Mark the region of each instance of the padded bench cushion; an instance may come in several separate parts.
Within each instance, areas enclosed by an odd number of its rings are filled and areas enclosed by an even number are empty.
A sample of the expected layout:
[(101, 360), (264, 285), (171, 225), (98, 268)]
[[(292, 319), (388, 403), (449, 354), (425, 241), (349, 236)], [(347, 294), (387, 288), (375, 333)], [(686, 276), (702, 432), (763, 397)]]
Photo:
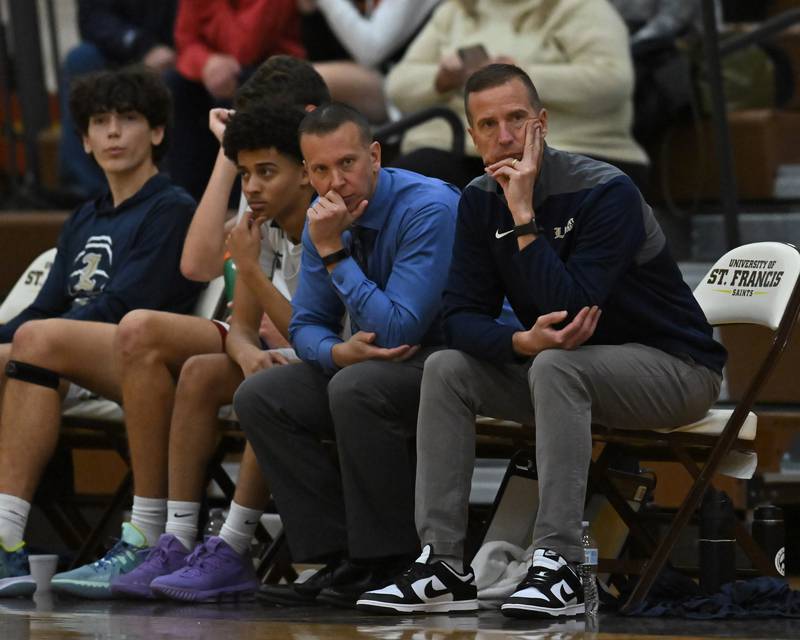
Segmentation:
[[(98, 420), (123, 423), (124, 419), (123, 411), (118, 403), (96, 396), (73, 384), (64, 406), (63, 416), (72, 418)], [(221, 420), (236, 422), (236, 416), (231, 404), (221, 407), (218, 416)]]
[[(690, 424), (671, 429), (656, 429), (661, 433), (669, 433), (678, 432), (689, 433), (699, 435), (720, 435), (731, 416), (734, 410), (729, 409), (711, 409), (702, 419)], [(756, 414), (750, 412), (744, 422), (737, 437), (741, 440), (753, 441), (756, 437), (757, 419)]]
[[(731, 409), (712, 409), (701, 419), (691, 424), (669, 429), (654, 429), (660, 433), (684, 432), (699, 435), (720, 435), (733, 412)], [(757, 415), (750, 411), (739, 433), (739, 439), (751, 441), (755, 439), (756, 434), (757, 420)], [(505, 420), (482, 416), (477, 416), (476, 421), (481, 426), (490, 428), (494, 426), (501, 427), (522, 427), (522, 425), (513, 421)]]

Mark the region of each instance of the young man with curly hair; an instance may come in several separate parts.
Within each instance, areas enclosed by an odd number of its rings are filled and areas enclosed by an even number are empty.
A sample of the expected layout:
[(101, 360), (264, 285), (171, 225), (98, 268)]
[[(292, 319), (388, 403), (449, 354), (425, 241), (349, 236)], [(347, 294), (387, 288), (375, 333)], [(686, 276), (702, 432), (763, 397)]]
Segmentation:
[(0, 329), (0, 361), (6, 372), (0, 380), (0, 570), (0, 596), (31, 595), (36, 586), (29, 574), (23, 536), (34, 492), (57, 443), (62, 402), (72, 382), (117, 401), (121, 398), (119, 365), (113, 355), (117, 324), (128, 311), (145, 308), (181, 313), (191, 310), (202, 285), (185, 279), (179, 271), (180, 250), (195, 207), (194, 200), (159, 171), (157, 164), (166, 150), (171, 109), (170, 93), (157, 75), (144, 69), (132, 68), (88, 76), (75, 83), (69, 102), (73, 117), (82, 134), (84, 148), (101, 167), (109, 186), (104, 195), (81, 206), (69, 219), (62, 230), (54, 263), (36, 301)]
[[(153, 522), (147, 537), (153, 548), (141, 566), (111, 582), (111, 593), (116, 596), (149, 598), (153, 593), (185, 601), (215, 600), (229, 596), (252, 595), (258, 585), (249, 552), (250, 543), (269, 494), (249, 445), (244, 451), (235, 498), (219, 537), (208, 538), (195, 549), (197, 525), (206, 478), (206, 467), (216, 448), (218, 408), (231, 402), (239, 383), (257, 371), (297, 360), (291, 348), (269, 349), (258, 333), (263, 313), (268, 315), (282, 337), (287, 338), (292, 296), (298, 283), (302, 247), (300, 243), (306, 211), (314, 193), (303, 166), (296, 132), (305, 112), (299, 106), (261, 102), (238, 111), (228, 120), (223, 140), (225, 155), (237, 165), (249, 207), (231, 231), (227, 244), (238, 270), (230, 329), (218, 348), (221, 336), (210, 323), (196, 329), (186, 320), (149, 312), (148, 317), (127, 316), (120, 327), (124, 402), (139, 414), (150, 414), (151, 419), (128, 420), (137, 499), (159, 505), (166, 518), (166, 532), (159, 536), (165, 523)], [(147, 362), (148, 331), (165, 345), (185, 343), (196, 351), (177, 367), (177, 380), (167, 366), (158, 365), (146, 376), (136, 362)], [(199, 350), (201, 332), (207, 334), (208, 344)], [(164, 331), (150, 330), (161, 324)], [(164, 425), (163, 433), (153, 433)]]

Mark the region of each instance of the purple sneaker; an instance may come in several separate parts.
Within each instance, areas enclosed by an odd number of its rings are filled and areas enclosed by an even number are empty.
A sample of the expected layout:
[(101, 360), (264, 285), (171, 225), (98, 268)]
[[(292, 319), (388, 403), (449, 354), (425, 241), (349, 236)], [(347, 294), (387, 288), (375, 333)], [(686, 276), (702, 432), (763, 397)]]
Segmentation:
[(143, 599), (150, 599), (155, 597), (150, 588), (150, 584), (155, 578), (170, 574), (184, 566), (185, 561), (189, 553), (182, 544), (174, 535), (165, 533), (161, 535), (156, 545), (150, 549), (144, 561), (132, 571), (118, 576), (111, 581), (110, 587), (112, 595), (116, 597)]
[(251, 558), (247, 555), (240, 555), (229, 546), (221, 537), (208, 537), (187, 558), (184, 566), (173, 573), (156, 578), (149, 586), (155, 594), (171, 599), (193, 602), (214, 602), (226, 599), (253, 598), (259, 584)]

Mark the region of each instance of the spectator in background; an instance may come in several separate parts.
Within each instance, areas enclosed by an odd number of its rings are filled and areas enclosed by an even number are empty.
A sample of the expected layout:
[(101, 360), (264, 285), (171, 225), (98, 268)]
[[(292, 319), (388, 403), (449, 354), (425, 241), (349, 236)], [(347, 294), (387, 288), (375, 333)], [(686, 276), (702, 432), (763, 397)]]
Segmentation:
[(64, 61), (60, 91), (60, 109), (62, 133), (59, 149), (59, 168), (62, 185), (78, 199), (83, 200), (99, 195), (107, 186), (102, 170), (84, 150), (80, 136), (71, 117), (68, 101), (70, 83), (76, 77), (94, 71), (140, 62), (160, 72), (172, 67), (175, 61), (172, 33), (177, 0), (78, 0), (78, 24), (81, 43), (69, 51)]
[[(692, 36), (702, 33), (700, 0), (611, 0), (611, 4), (616, 8), (625, 22), (630, 33), (630, 46), (635, 75), (633, 136), (648, 150), (657, 148), (664, 138), (664, 134), (678, 121), (691, 116), (695, 90), (691, 56), (690, 56)], [(679, 46), (680, 39), (684, 39), (683, 45)]]
[(168, 155), (168, 167), (175, 182), (185, 188), (197, 199), (201, 197), (210, 176), (219, 147), (218, 142), (208, 128), (208, 113), (211, 108), (229, 106), (237, 87), (245, 81), (257, 66), (272, 54), (283, 53), (303, 58), (305, 53), (300, 40), (300, 24), (295, 0), (180, 0), (175, 26), (175, 40), (177, 52), (176, 68), (167, 73), (166, 80), (172, 91), (175, 107), (174, 151)]
[(630, 31), (630, 45), (635, 48), (641, 42), (660, 38), (667, 38), (672, 39), (683, 34), (691, 27), (699, 28), (700, 18), (700, 0), (610, 0), (611, 4), (616, 8), (625, 21)]
[[(316, 62), (315, 67), (330, 89), (334, 100), (347, 103), (364, 113), (372, 123), (383, 123), (389, 118), (384, 92), (384, 75), (390, 64), (400, 58), (410, 40), (424, 23), (439, 0), (297, 0), (297, 6), (304, 15), (304, 31), (315, 30), (305, 34), (310, 58)], [(323, 29), (329, 29), (335, 42), (325, 49), (317, 47), (320, 17), (324, 22)]]
[(223, 274), (226, 249), (226, 238), (236, 220), (244, 214), (247, 208), (247, 201), (243, 196), (239, 204), (238, 217), (228, 219), (228, 203), (239, 176), (236, 166), (225, 155), (221, 145), (224, 132), (228, 121), (235, 111), (249, 106), (254, 102), (261, 102), (269, 96), (279, 96), (283, 100), (305, 106), (330, 102), (330, 95), (322, 79), (306, 61), (286, 55), (274, 55), (260, 65), (248, 79), (237, 91), (233, 102), (234, 109), (215, 108), (209, 112), (208, 126), (220, 148), (207, 186), (188, 231), (181, 258), (181, 270), (188, 278), (198, 281), (210, 281)]
[[(449, 0), (442, 4), (387, 78), (387, 97), (406, 114), (432, 105), (448, 105), (467, 125), (463, 104), (463, 88), (466, 78), (475, 70), (491, 62), (517, 63), (530, 75), (547, 103), (550, 116), (549, 137), (554, 147), (608, 161), (625, 171), (638, 185), (646, 181), (648, 158), (631, 136), (633, 75), (626, 27), (615, 10), (604, 0)], [(471, 141), (464, 154), (455, 157), (448, 151), (450, 143), (447, 126), (437, 120), (411, 130), (404, 138), (404, 154), (394, 165), (432, 175), (462, 187), (485, 170)]]

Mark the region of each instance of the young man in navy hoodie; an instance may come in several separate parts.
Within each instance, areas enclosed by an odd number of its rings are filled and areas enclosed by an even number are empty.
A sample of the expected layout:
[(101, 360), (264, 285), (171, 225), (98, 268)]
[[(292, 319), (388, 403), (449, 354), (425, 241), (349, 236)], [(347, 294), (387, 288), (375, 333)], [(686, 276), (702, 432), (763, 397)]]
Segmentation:
[(157, 164), (166, 151), (171, 105), (169, 92), (157, 75), (141, 67), (104, 72), (77, 81), (71, 93), (70, 107), (87, 153), (91, 154), (103, 171), (109, 186), (105, 194), (81, 206), (66, 222), (59, 240), (56, 258), (47, 279), (35, 301), (0, 329), (0, 362), (4, 367), (0, 394), (0, 596), (29, 595), (36, 589), (28, 571), (23, 535), (33, 495), (41, 475), (56, 446), (62, 403), (71, 381), (109, 398), (120, 400), (119, 371), (113, 348), (117, 322), (131, 309), (146, 308), (190, 312), (203, 285), (188, 280), (180, 274), (179, 264), (183, 242), (196, 204), (189, 195), (160, 173)]
[[(418, 420), (415, 524), (424, 550), (417, 562), (392, 584), (360, 596), (358, 607), (392, 613), (476, 610), (476, 589), (471, 570), (463, 566), (467, 508), (475, 451), (474, 418), (478, 414), (535, 424), (539, 503), (533, 539), (533, 559), (527, 575), (501, 607), (503, 614), (519, 617), (575, 616), (584, 612), (583, 592), (576, 568), (582, 562), (581, 525), (592, 445), (591, 424), (620, 428), (672, 428), (700, 419), (717, 398), (726, 355), (679, 271), (653, 213), (629, 177), (611, 165), (546, 146), (547, 114), (529, 77), (517, 66), (494, 63), (471, 75), (464, 90), (471, 135), (487, 169), (467, 186), (461, 198), (449, 278), (444, 295), (445, 336), (450, 349), (434, 353), (425, 363)], [(506, 297), (519, 320), (517, 327), (495, 321)]]

